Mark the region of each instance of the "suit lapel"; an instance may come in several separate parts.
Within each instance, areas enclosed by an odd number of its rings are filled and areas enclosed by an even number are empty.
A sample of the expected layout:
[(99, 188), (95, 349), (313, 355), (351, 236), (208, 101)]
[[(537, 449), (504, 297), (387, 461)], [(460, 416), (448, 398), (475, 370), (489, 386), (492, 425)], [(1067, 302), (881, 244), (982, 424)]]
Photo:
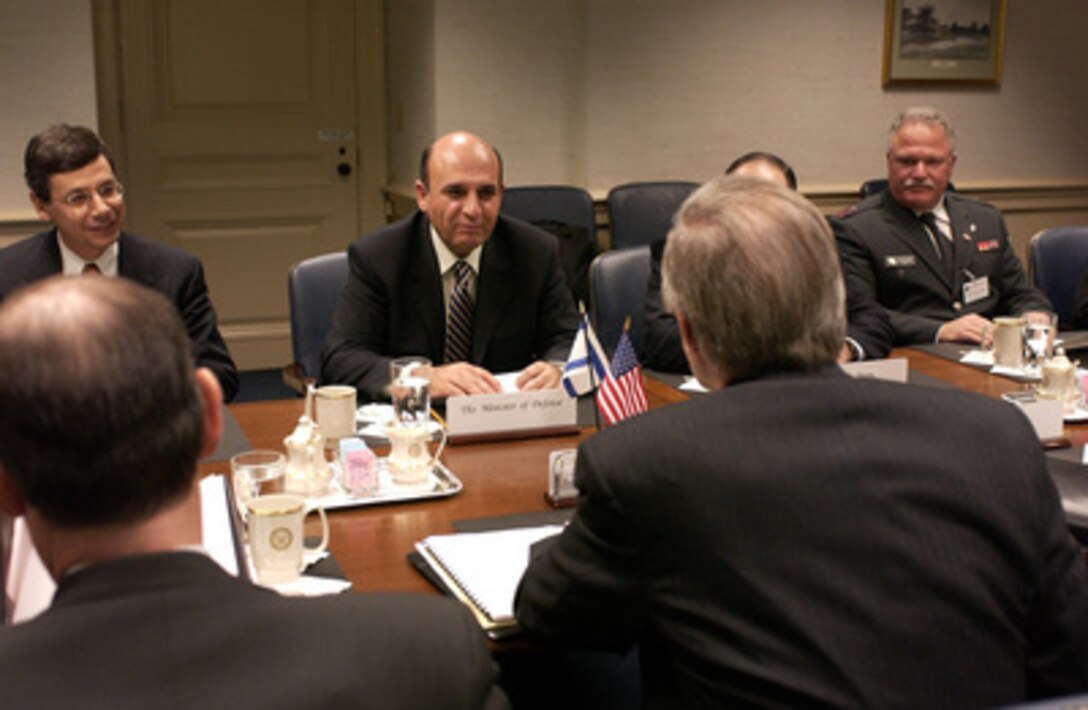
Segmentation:
[(161, 292), (169, 294), (169, 289), (164, 285), (160, 283), (162, 276), (154, 267), (154, 262), (146, 258), (145, 250), (139, 240), (122, 231), (119, 237), (118, 271), (119, 275)]
[(507, 242), (502, 237), (504, 230), (501, 216), (492, 234), (485, 244), (481, 257), (476, 303), (472, 352), (472, 362), (482, 363), (488, 347), (501, 321), (506, 305), (513, 296), (514, 281), (506, 275), (512, 264), (512, 259)]
[(889, 193), (885, 190), (884, 213), (891, 233), (920, 259), (939, 282), (952, 293), (953, 284), (949, 282), (940, 260), (935, 251), (925, 228), (912, 212), (899, 205)]
[(30, 283), (62, 272), (63, 268), (58, 241), (59, 236), (55, 228), (45, 233), (40, 241), (38, 257), (28, 260), (28, 267), (23, 282)]
[(420, 227), (413, 236), (415, 241), (409, 260), (411, 277), (409, 287), (404, 295), (408, 305), (407, 314), (418, 320), (416, 325), (427, 337), (429, 358), (438, 365), (442, 362), (445, 336), (445, 309), (442, 291), (441, 275), (438, 270), (437, 257), (431, 242), (429, 221), (425, 217), (420, 220)]

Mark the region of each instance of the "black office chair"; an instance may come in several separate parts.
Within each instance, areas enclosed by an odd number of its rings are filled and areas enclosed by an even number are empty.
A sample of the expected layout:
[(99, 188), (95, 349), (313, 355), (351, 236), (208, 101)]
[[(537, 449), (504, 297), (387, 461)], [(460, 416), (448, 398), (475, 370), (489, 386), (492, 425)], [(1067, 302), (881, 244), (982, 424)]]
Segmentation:
[(607, 196), (610, 219), (611, 243), (613, 249), (624, 249), (647, 245), (666, 236), (672, 225), (673, 216), (685, 199), (699, 186), (696, 182), (648, 182), (630, 183), (614, 187)]
[(501, 212), (533, 224), (548, 223), (566, 224), (584, 230), (595, 250), (596, 240), (595, 212), (592, 198), (587, 191), (579, 187), (559, 185), (529, 186), (509, 187), (504, 190), (501, 206)]
[(550, 185), (538, 186), (510, 187), (504, 191), (501, 207), (502, 213), (532, 224), (554, 235), (560, 243), (560, 260), (566, 282), (576, 302), (589, 303), (588, 272), (590, 263), (597, 252), (594, 203), (588, 192), (581, 188), (570, 186)]
[(602, 347), (611, 355), (617, 345), (625, 319), (631, 318), (629, 336), (635, 351), (641, 361), (643, 340), (642, 323), (647, 284), (650, 268), (650, 247), (644, 246), (605, 252), (595, 257), (590, 270), (590, 283), (592, 307), (591, 312), (594, 330)]
[(1088, 266), (1088, 225), (1055, 227), (1041, 231), (1032, 237), (1029, 247), (1029, 263), (1034, 284), (1046, 295), (1059, 319), (1059, 327), (1071, 328), (1075, 293), (1081, 275)]
[(332, 318), (348, 275), (348, 262), (346, 252), (341, 251), (308, 258), (292, 267), (289, 273), (288, 280), (292, 352), (295, 362), (302, 367), (302, 376), (320, 380), (321, 351), (332, 323)]

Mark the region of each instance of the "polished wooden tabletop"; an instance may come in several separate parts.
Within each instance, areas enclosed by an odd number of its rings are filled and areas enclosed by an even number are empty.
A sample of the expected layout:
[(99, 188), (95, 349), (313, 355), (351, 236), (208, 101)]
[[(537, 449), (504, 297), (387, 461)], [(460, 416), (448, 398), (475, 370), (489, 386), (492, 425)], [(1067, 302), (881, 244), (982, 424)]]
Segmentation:
[[(464, 482), (463, 492), (449, 498), (330, 511), (330, 547), (348, 579), (361, 591), (384, 590), (434, 592), (434, 588), (411, 567), (406, 558), (414, 543), (427, 535), (451, 532), (453, 521), (548, 510), (544, 496), (547, 486), (548, 455), (553, 450), (576, 447), (583, 438), (593, 435), (593, 428), (586, 428), (578, 435), (447, 446), (441, 460)], [(254, 448), (283, 449), (283, 438), (293, 429), (303, 409), (301, 398), (229, 405), (232, 412)], [(919, 351), (904, 349), (892, 352), (892, 357), (906, 357), (911, 370), (962, 388), (996, 398), (1027, 385)], [(685, 394), (653, 378), (646, 377), (646, 389), (651, 408), (686, 400)], [(1088, 441), (1088, 426), (1067, 427), (1066, 432), (1076, 444)], [(227, 472), (225, 462), (202, 463), (202, 472)]]

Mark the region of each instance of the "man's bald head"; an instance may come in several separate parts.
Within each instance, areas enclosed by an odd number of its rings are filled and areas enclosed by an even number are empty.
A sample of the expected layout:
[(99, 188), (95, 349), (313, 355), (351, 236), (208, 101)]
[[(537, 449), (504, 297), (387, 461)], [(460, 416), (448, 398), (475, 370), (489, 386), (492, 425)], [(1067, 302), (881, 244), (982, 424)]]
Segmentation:
[(204, 421), (201, 396), (196, 385), (190, 343), (175, 307), (163, 295), (126, 280), (95, 277), (56, 277), (38, 282), (16, 293), (0, 306), (0, 421), (0, 465), (26, 502), (55, 523), (70, 526), (133, 522), (146, 518), (190, 488), (202, 442)]

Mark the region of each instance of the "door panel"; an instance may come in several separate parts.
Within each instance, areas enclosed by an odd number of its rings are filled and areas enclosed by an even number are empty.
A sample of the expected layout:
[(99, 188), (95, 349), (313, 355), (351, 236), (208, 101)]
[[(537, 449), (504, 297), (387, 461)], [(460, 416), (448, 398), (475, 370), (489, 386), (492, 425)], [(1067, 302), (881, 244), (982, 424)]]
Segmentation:
[(186, 249), (202, 258), (224, 335), (241, 368), (276, 367), (290, 361), (286, 274), (291, 265), (307, 256), (342, 249), (355, 233), (357, 218), (356, 122), (354, 4), (349, 0), (156, 0), (117, 4), (123, 130), (129, 226), (133, 231)]

